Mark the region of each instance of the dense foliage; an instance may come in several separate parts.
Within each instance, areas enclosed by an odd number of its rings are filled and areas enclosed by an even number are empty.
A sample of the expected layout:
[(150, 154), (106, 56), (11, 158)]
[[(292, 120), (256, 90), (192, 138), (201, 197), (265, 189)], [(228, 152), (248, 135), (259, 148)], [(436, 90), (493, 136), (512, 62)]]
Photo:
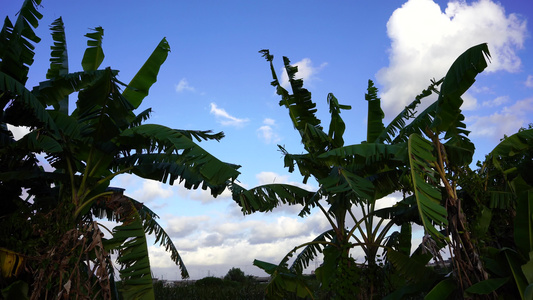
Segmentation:
[[(315, 115), (317, 110), (309, 91), (303, 88), (303, 80), (295, 78), (297, 67), (290, 65), (289, 59), (283, 58), (292, 93), (281, 86), (273, 65), (273, 57), (268, 50), (260, 51), (270, 63), (274, 86), (281, 97), (280, 106), (287, 108), (295, 129), (299, 132), (306, 153), (292, 155), (283, 147), (279, 146), (284, 156), (284, 165), (292, 172), (298, 169), (305, 183), (313, 177), (319, 184), (318, 191), (308, 191), (293, 185), (271, 184), (248, 189), (232, 183), (233, 198), (245, 214), (261, 211), (269, 211), (281, 204), (302, 205), (301, 217), (309, 216), (312, 208), (318, 208), (332, 227), (313, 240), (295, 247), (277, 265), (256, 260), (254, 264), (272, 275), (266, 290), (267, 299), (281, 299), (293, 295), (301, 297), (327, 299), (407, 299), (424, 297), (428, 299), (495, 298), (499, 297), (530, 299), (533, 295), (533, 225), (533, 183), (527, 171), (531, 161), (533, 129), (525, 129), (503, 140), (487, 157), (478, 170), (469, 169), (475, 147), (469, 139), (461, 109), (461, 95), (474, 83), (476, 75), (485, 69), (490, 56), (487, 44), (480, 44), (465, 51), (452, 65), (444, 78), (434, 81), (385, 127), (378, 91), (370, 80), (365, 98), (368, 103), (367, 140), (359, 144), (344, 146), (345, 125), (339, 114), (351, 108), (342, 104), (330, 93), (327, 99), (332, 120), (326, 132)], [(315, 272), (322, 286), (319, 292), (309, 287), (302, 272), (317, 255), (322, 255), (323, 263)], [(375, 211), (376, 202), (394, 192), (404, 194), (403, 199), (394, 206)], [(422, 244), (411, 253), (412, 223), (423, 226), (425, 233)], [(422, 100), (435, 92), (438, 99), (418, 114), (417, 109)], [(365, 254), (364, 263), (356, 263), (349, 253), (358, 246)], [(451, 256), (450, 263), (444, 262), (440, 254), (446, 248)], [(390, 233), (392, 225), (397, 225), (401, 230)], [(347, 218), (355, 225), (348, 227)], [(292, 264), (287, 263), (296, 254)]]
[[(270, 64), (274, 85), (306, 151), (296, 155), (279, 146), (289, 172), (299, 171), (305, 184), (309, 179), (317, 180), (319, 187), (315, 192), (288, 184), (272, 184), (246, 189), (235, 182), (238, 166), (222, 162), (201, 148), (196, 142), (222, 139), (223, 133), (174, 129), (157, 124), (146, 124), (152, 110), (136, 111), (145, 98), (170, 50), (166, 39), (162, 39), (131, 81), (126, 85), (117, 79), (118, 70), (99, 68), (104, 58), (102, 28), (98, 27), (90, 32), (80, 71), (70, 72), (63, 21), (59, 17), (51, 26), (53, 41), (49, 69), (43, 82), (34, 87), (27, 87), (28, 72), (33, 62), (35, 44), (41, 40), (33, 33), (41, 17), (37, 9), (41, 0), (25, 0), (15, 23), (5, 19), (0, 35), (0, 232), (1, 291), (4, 298), (20, 299), (63, 298), (143, 299), (165, 298), (180, 299), (252, 299), (266, 297), (270, 299), (462, 299), (533, 299), (533, 152), (533, 128), (529, 127), (503, 139), (474, 170), (470, 168), (475, 147), (469, 139), (461, 109), (463, 94), (486, 67), (490, 55), (486, 44), (475, 45), (457, 58), (444, 78), (434, 81), (386, 126), (383, 122), (384, 116), (376, 88), (370, 80), (365, 98), (368, 106), (366, 138), (361, 144), (345, 145), (345, 125), (340, 113), (350, 109), (330, 93), (327, 98), (331, 119), (327, 131), (316, 116), (316, 105), (300, 79), (295, 79), (297, 69), (287, 58), (283, 59), (292, 92), (282, 87), (275, 71), (272, 55), (266, 50), (260, 51)], [(156, 221), (157, 215), (143, 204), (124, 195), (124, 189), (110, 186), (111, 180), (121, 174), (130, 174), (171, 184), (181, 183), (188, 189), (206, 188), (215, 198), (229, 185), (233, 198), (245, 214), (268, 211), (279, 205), (301, 205), (300, 217), (308, 216), (313, 210), (322, 213), (332, 227), (311, 241), (295, 247), (277, 264), (255, 260), (254, 264), (272, 275), (267, 285), (256, 284), (239, 269), (231, 269), (225, 278), (206, 278), (187, 286), (164, 286), (162, 282), (153, 283), (146, 241), (147, 234), (155, 235), (156, 243), (165, 247), (185, 278), (189, 275), (176, 246)], [(391, 193), (401, 193), (404, 198), (394, 206), (376, 210), (376, 203)], [(411, 251), (413, 223), (424, 227), (425, 236), (415, 251)], [(322, 256), (323, 263), (316, 271), (316, 278), (302, 273), (317, 256)], [(103, 238), (101, 218), (116, 222), (110, 238)], [(13, 137), (14, 126), (24, 126), (30, 131), (18, 140)], [(419, 104), (435, 93), (437, 100), (418, 113)], [(364, 262), (355, 261), (351, 254), (356, 247), (365, 253)], [(450, 263), (443, 261), (441, 252), (445, 249), (450, 253)]]
[[(135, 112), (146, 96), (170, 50), (164, 37), (130, 82), (126, 85), (117, 79), (118, 71), (110, 68), (98, 69), (104, 58), (102, 44), (104, 31), (99, 26), (86, 35), (89, 42), (81, 63), (82, 71), (70, 72), (63, 22), (59, 17), (51, 26), (54, 44), (51, 48), (50, 67), (43, 82), (32, 88), (26, 86), (28, 71), (33, 62), (34, 46), (40, 40), (33, 31), (41, 17), (37, 9), (41, 0), (25, 0), (14, 24), (6, 17), (0, 36), (0, 178), (0, 250), (2, 266), (0, 285), (3, 293), (19, 299), (64, 298), (101, 298), (154, 299), (146, 236), (153, 233), (157, 244), (164, 246), (180, 269), (182, 277), (188, 277), (188, 273), (174, 244), (157, 221), (157, 215), (143, 204), (124, 195), (124, 189), (109, 187), (112, 179), (121, 174), (130, 174), (170, 184), (181, 183), (188, 189), (208, 189), (215, 198), (226, 188), (226, 181), (235, 180), (238, 166), (222, 162), (198, 146), (195, 141), (220, 140), (224, 133), (174, 129), (156, 124), (146, 124), (152, 110)], [(117, 222), (111, 233), (111, 238), (104, 238), (99, 218)], [(13, 126), (27, 127), (30, 131), (17, 141), (13, 135)], [(119, 268), (120, 290), (114, 284), (116, 264)], [(116, 254), (116, 263), (111, 259), (111, 254)], [(73, 103), (69, 97), (78, 97)]]

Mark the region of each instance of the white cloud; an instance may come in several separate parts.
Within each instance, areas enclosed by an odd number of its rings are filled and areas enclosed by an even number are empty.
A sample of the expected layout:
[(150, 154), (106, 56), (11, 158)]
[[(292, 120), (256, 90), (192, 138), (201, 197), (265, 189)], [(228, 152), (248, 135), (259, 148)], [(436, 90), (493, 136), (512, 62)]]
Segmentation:
[(274, 119), (266, 118), (263, 121), (263, 122), (266, 126), (267, 125), (271, 126), (276, 124), (275, 120)]
[(490, 138), (496, 141), (503, 138), (504, 134), (508, 135), (516, 133), (521, 127), (526, 127), (530, 119), (531, 114), (533, 114), (533, 98), (529, 98), (517, 102), (510, 106), (503, 107), (500, 111), (496, 112), (489, 116), (475, 116), (467, 117), (465, 121), (469, 124), (468, 129), (472, 131), (470, 136), (477, 137), (475, 136)]
[(477, 100), (472, 94), (467, 91), (462, 96), (463, 101), (464, 101), (461, 107), (464, 110), (473, 110), (477, 108)]
[(280, 175), (274, 172), (268, 172), (264, 171), (257, 174), (256, 176), (259, 185), (269, 184), (278, 183), (288, 183), (289, 176), (287, 175)]
[(393, 117), (412, 101), (416, 95), (429, 85), (429, 78), (442, 78), (455, 59), (463, 52), (470, 47), (484, 42), (488, 43), (492, 58), (486, 72), (492, 72), (500, 70), (514, 72), (519, 70), (521, 62), (515, 51), (522, 48), (526, 33), (526, 22), (513, 14), (506, 15), (503, 7), (489, 0), (482, 0), (468, 4), (464, 2), (450, 2), (443, 13), (438, 4), (430, 0), (410, 0), (392, 14), (387, 24), (387, 31), (391, 41), (391, 46), (389, 58), (390, 62), (389, 66), (380, 70), (376, 75), (378, 81), (383, 87), (381, 96), (384, 110), (387, 117)]
[[(170, 197), (174, 194), (172, 190), (169, 186), (157, 181), (145, 179), (142, 182), (142, 188), (131, 191), (131, 197), (136, 200), (142, 202), (149, 202), (153, 201), (157, 199), (165, 199)], [(127, 194), (129, 189), (127, 189), (126, 192)]]
[(267, 118), (263, 121), (263, 125), (257, 129), (257, 134), (258, 136), (265, 144), (278, 143), (281, 139), (277, 133), (275, 132), (273, 127), (276, 127), (275, 120)]
[(207, 224), (205, 223), (211, 219), (207, 216), (178, 216), (180, 217), (169, 218), (167, 221), (167, 225), (166, 232), (172, 237), (185, 237), (191, 234), (200, 227), (203, 227)]
[(175, 85), (176, 92), (190, 91), (193, 92), (195, 91), (195, 88), (190, 85), (186, 78), (182, 78), (176, 86)]
[(9, 124), (7, 124), (8, 130), (10, 130), (11, 131), (13, 135), (15, 140), (18, 140), (30, 132), (29, 127), (19, 126), (13, 126)]
[(251, 244), (256, 244), (271, 243), (280, 240), (299, 237), (309, 234), (309, 230), (306, 225), (306, 223), (301, 222), (293, 217), (288, 217), (282, 216), (277, 218), (275, 223), (271, 223), (266, 226), (257, 226), (253, 228), (249, 237), (247, 241)]
[[(313, 66), (311, 59), (307, 58), (302, 59), (302, 60), (295, 63), (291, 63), (292, 66), (298, 66), (298, 71), (295, 75), (295, 79), (303, 79), (304, 84), (310, 85), (313, 81), (318, 79), (317, 74), (319, 72), (328, 64), (323, 62), (320, 66), (316, 67)], [(281, 73), (281, 84), (286, 90), (290, 87), (287, 74), (284, 67)]]
[(528, 76), (525, 82), (525, 86), (531, 88), (533, 88), (533, 75), (528, 75)]
[(226, 110), (221, 108), (218, 108), (216, 104), (214, 103), (210, 103), (210, 113), (214, 115), (218, 119), (219, 123), (225, 126), (230, 126), (241, 127), (245, 125), (245, 124), (249, 122), (249, 119), (245, 118), (243, 119), (235, 117), (226, 112)]
[(499, 96), (492, 100), (488, 101), (484, 101), (482, 104), (483, 107), (495, 107), (500, 106), (504, 104), (509, 102), (510, 100), (508, 96)]

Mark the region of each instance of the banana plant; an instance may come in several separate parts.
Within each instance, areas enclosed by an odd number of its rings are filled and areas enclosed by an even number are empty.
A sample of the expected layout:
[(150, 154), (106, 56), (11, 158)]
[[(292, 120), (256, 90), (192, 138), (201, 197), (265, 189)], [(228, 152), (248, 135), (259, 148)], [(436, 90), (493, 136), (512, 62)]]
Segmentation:
[[(125, 84), (117, 79), (118, 71), (110, 68), (99, 69), (104, 57), (102, 45), (104, 31), (99, 26), (86, 35), (89, 44), (82, 59), (82, 71), (70, 72), (64, 27), (61, 17), (54, 21), (51, 27), (54, 44), (51, 48), (50, 67), (43, 82), (31, 89), (26, 87), (27, 73), (33, 61), (34, 44), (40, 40), (33, 32), (41, 16), (36, 7), (42, 2), (26, 0), (23, 4), (20, 14), (14, 26), (7, 17), (0, 35), (0, 102), (3, 108), (0, 118), (0, 186), (3, 197), (0, 223), (2, 232), (1, 245), (24, 255), (34, 271), (31, 293), (33, 300), (50, 295), (68, 297), (75, 294), (118, 299), (114, 282), (114, 269), (110, 254), (117, 253), (121, 280), (121, 293), (127, 298), (154, 299), (146, 241), (147, 234), (155, 234), (157, 243), (167, 248), (184, 278), (188, 277), (188, 272), (175, 246), (156, 220), (158, 216), (142, 204), (126, 196), (119, 190), (110, 187), (111, 180), (122, 174), (131, 174), (169, 184), (182, 183), (188, 189), (208, 189), (215, 197), (223, 192), (228, 181), (233, 181), (239, 173), (237, 165), (222, 162), (199, 146), (197, 142), (222, 139), (225, 134), (208, 131), (174, 129), (158, 124), (146, 124), (152, 109), (135, 112), (145, 98), (170, 50), (168, 42), (163, 38), (148, 59), (129, 83)], [(117, 222), (110, 239), (103, 239), (97, 217), (104, 217)], [(20, 139), (15, 140), (9, 126), (27, 126), (31, 131)], [(37, 157), (41, 152), (50, 168), (43, 166), (43, 159)], [(77, 98), (74, 103), (68, 98), (77, 92)]]
[[(279, 193), (280, 185), (268, 185), (246, 190), (240, 187), (233, 187), (233, 198), (243, 208), (243, 212), (267, 211), (278, 205), (286, 203), (304, 205), (299, 216), (305, 216), (314, 207), (318, 207), (328, 220), (334, 233), (331, 239), (311, 244), (300, 253), (307, 253), (296, 259), (293, 266), (305, 267), (314, 256), (313, 252), (324, 252), (324, 264), (317, 272), (317, 276), (335, 281), (335, 270), (341, 268), (339, 262), (344, 260), (349, 267), (352, 263), (341, 254), (356, 246), (362, 246), (369, 259), (379, 246), (384, 248), (386, 234), (390, 228), (391, 222), (382, 228), (384, 234), (377, 234), (377, 229), (386, 222), (380, 221), (379, 226), (373, 225), (370, 218), (377, 216), (373, 204), (381, 198), (396, 191), (413, 194), (408, 198), (413, 203), (406, 206), (410, 213), (409, 222), (414, 221), (423, 225), (428, 234), (440, 247), (449, 244), (459, 251), (468, 249), (466, 253), (454, 253), (459, 273), (457, 282), (462, 291), (474, 283), (487, 279), (476, 250), (464, 225), (464, 215), (458, 202), (455, 183), (449, 179), (452, 173), (471, 162), (474, 146), (468, 139), (460, 108), (462, 101), (460, 97), (473, 83), (477, 74), (487, 66), (486, 59), (489, 55), (487, 44), (480, 44), (464, 52), (452, 65), (445, 78), (437, 81), (432, 80), (430, 86), (386, 126), (382, 123), (383, 115), (376, 89), (370, 81), (366, 98), (368, 105), (367, 140), (360, 144), (345, 146), (342, 136), (345, 128), (339, 112), (350, 107), (340, 104), (332, 94), (328, 95), (331, 118), (329, 129), (326, 134), (315, 115), (316, 109), (309, 92), (303, 88), (303, 80), (294, 78), (297, 69), (284, 57), (284, 63), (293, 93), (291, 94), (280, 85), (272, 63), (273, 57), (267, 50), (261, 51), (270, 63), (275, 89), (281, 97), (280, 106), (286, 107), (295, 128), (300, 134), (306, 153), (294, 155), (280, 147), (285, 156), (285, 166), (292, 172), (298, 167), (304, 183), (312, 177), (319, 183), (319, 189), (314, 193), (291, 187), (291, 193)], [(366, 216), (360, 220), (354, 218), (355, 226), (345, 231), (346, 218), (354, 207), (366, 205)], [(419, 114), (414, 113), (421, 100), (436, 92), (440, 97)], [(437, 290), (456, 285), (453, 279), (436, 286)], [(478, 272), (471, 282), (464, 275), (474, 269)], [(478, 259), (465, 267), (466, 254)], [(387, 257), (393, 257), (396, 251), (387, 248)], [(280, 273), (285, 267), (283, 262), (278, 265)], [(396, 214), (396, 210), (389, 210), (389, 214)], [(363, 298), (372, 296), (359, 293)], [(332, 243), (338, 251), (332, 251)], [(331, 282), (326, 279), (324, 287)], [(419, 213), (412, 213), (414, 207)]]
[(488, 154), (478, 170), (471, 178), (479, 178), (465, 183), (465, 190), (466, 196), (481, 203), (480, 221), (476, 229), (481, 229), (484, 237), (484, 250), (483, 255), (486, 261), (491, 262), (486, 264), (490, 278), (472, 286), (466, 292), (474, 295), (496, 293), (523, 299), (532, 299), (533, 295), (533, 225), (532, 221), (533, 211), (533, 180), (529, 171), (532, 165), (533, 141), (533, 130), (531, 124), (527, 130), (523, 128), (513, 135), (506, 137)]
[[(267, 296), (275, 299), (283, 296), (285, 292), (293, 292), (300, 296), (313, 296), (301, 276), (303, 270), (320, 254), (324, 256), (324, 263), (316, 272), (324, 287), (331, 295), (342, 296), (350, 286), (363, 289), (358, 293), (362, 297), (376, 295), (385, 291), (380, 288), (379, 280), (363, 284), (353, 283), (364, 276), (357, 275), (357, 264), (348, 254), (356, 247), (361, 247), (365, 253), (365, 262), (360, 263), (372, 266), (376, 265), (377, 251), (384, 248), (385, 241), (392, 224), (385, 224), (383, 220), (374, 221), (374, 211), (377, 200), (403, 187), (400, 179), (404, 174), (400, 168), (407, 159), (404, 143), (386, 144), (379, 140), (379, 134), (386, 129), (382, 121), (383, 115), (373, 82), (369, 81), (368, 92), (365, 97), (368, 103), (368, 119), (367, 142), (346, 146), (344, 140), (345, 124), (340, 114), (344, 110), (350, 110), (350, 106), (341, 104), (333, 94), (328, 94), (327, 101), (331, 118), (328, 131), (324, 130), (320, 121), (316, 116), (316, 104), (312, 101), (310, 92), (303, 87), (303, 80), (295, 78), (297, 67), (290, 65), (289, 58), (283, 57), (285, 69), (288, 73), (292, 94), (280, 85), (273, 63), (273, 57), (268, 50), (260, 51), (270, 64), (273, 79), (272, 83), (281, 99), (279, 104), (287, 109), (294, 127), (299, 133), (305, 150), (305, 154), (292, 154), (283, 147), (279, 147), (284, 156), (284, 163), (290, 172), (294, 172), (297, 168), (303, 177), (303, 184), (312, 178), (319, 183), (318, 191), (309, 191), (296, 186), (281, 184), (270, 184), (247, 189), (232, 183), (233, 199), (240, 205), (244, 214), (273, 210), (276, 206), (284, 204), (303, 206), (299, 216), (304, 217), (310, 214), (312, 208), (318, 208), (331, 225), (331, 229), (318, 235), (314, 240), (296, 247), (290, 252), (276, 265), (256, 260), (254, 264), (273, 276), (267, 288)], [(364, 217), (359, 218), (352, 212), (360, 209)], [(297, 253), (295, 260), (289, 268), (287, 261)], [(348, 220), (356, 225), (347, 228)]]

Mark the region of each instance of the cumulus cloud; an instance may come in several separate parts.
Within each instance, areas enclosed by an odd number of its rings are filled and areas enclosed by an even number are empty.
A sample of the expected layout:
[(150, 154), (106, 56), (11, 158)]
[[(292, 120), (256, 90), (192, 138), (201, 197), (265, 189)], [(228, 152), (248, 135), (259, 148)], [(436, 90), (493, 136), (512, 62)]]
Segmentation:
[(294, 218), (282, 216), (277, 218), (275, 223), (271, 223), (266, 226), (260, 226), (254, 227), (248, 239), (249, 244), (253, 244), (270, 243), (277, 240), (297, 237), (308, 234), (309, 230), (306, 225), (306, 224)]
[(191, 234), (201, 226), (203, 226), (211, 219), (207, 216), (181, 216), (168, 219), (166, 232), (172, 237), (183, 237), (187, 236)]
[(214, 115), (217, 118), (218, 122), (224, 126), (228, 126), (241, 127), (245, 125), (245, 124), (249, 122), (249, 118), (238, 118), (231, 115), (224, 109), (223, 108), (219, 108), (215, 103), (210, 103), (210, 113)]
[[(306, 84), (312, 84), (312, 82), (318, 79), (317, 75), (328, 63), (323, 63), (317, 67), (313, 66), (311, 59), (305, 58), (295, 63), (290, 64), (298, 67), (298, 71), (295, 76), (296, 79), (303, 79)], [(287, 90), (290, 86), (288, 79), (288, 75), (283, 67), (281, 74), (281, 85)]]
[(182, 78), (176, 86), (175, 85), (176, 92), (181, 93), (179, 92), (188, 91), (194, 92), (195, 90), (195, 88), (189, 84), (189, 83), (186, 78)]
[(526, 127), (531, 114), (533, 114), (533, 98), (530, 98), (518, 101), (512, 105), (503, 107), (502, 109), (488, 116), (473, 116), (467, 117), (465, 121), (468, 125), (469, 130), (471, 130), (471, 136), (476, 137), (483, 137), (492, 139), (493, 141), (497, 141), (505, 135), (509, 135), (517, 132), (519, 128)]
[(257, 174), (256, 177), (257, 180), (259, 185), (269, 184), (278, 183), (288, 183), (289, 181), (289, 176), (287, 175), (280, 175), (274, 172), (270, 172), (264, 171)]
[[(380, 70), (376, 75), (378, 81), (383, 87), (381, 96), (384, 110), (387, 116), (394, 116), (413, 100), (416, 95), (430, 84), (429, 78), (442, 78), (450, 66), (459, 55), (470, 47), (484, 42), (488, 43), (492, 59), (486, 72), (502, 71), (515, 72), (519, 70), (521, 63), (515, 51), (522, 48), (527, 31), (526, 26), (526, 21), (514, 14), (506, 14), (502, 6), (489, 0), (482, 0), (471, 3), (451, 1), (443, 13), (440, 6), (431, 0), (410, 0), (394, 12), (387, 23), (387, 33), (391, 40), (391, 47), (389, 57), (390, 62), (389, 66)], [(470, 107), (475, 107), (475, 103), (470, 103)], [(469, 101), (474, 101), (473, 96)]]
[(131, 197), (141, 202), (149, 202), (153, 201), (157, 199), (165, 199), (170, 197), (174, 194), (171, 188), (167, 185), (162, 184), (161, 182), (150, 180), (143, 180), (141, 188), (131, 191)]
[(533, 88), (533, 75), (528, 75), (528, 76), (525, 82), (525, 86), (531, 88)]
[(492, 100), (486, 101), (485, 100), (482, 104), (483, 107), (497, 107), (509, 102), (510, 100), (508, 96), (499, 96)]
[(257, 129), (257, 134), (260, 140), (262, 140), (265, 144), (278, 143), (281, 139), (274, 129), (276, 126), (275, 120), (269, 118), (265, 118), (263, 122), (263, 125)]

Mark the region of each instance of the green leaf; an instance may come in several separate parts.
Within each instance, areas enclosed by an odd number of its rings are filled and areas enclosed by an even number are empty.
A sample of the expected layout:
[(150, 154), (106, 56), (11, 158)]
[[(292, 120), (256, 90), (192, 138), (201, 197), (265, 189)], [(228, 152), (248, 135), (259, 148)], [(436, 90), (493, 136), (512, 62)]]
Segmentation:
[[(53, 132), (57, 132), (57, 128), (52, 119), (45, 108), (37, 98), (21, 83), (16, 80), (12, 77), (5, 73), (0, 72), (0, 91), (8, 91), (14, 95), (18, 96), (16, 99), (16, 101), (21, 103), (25, 108), (29, 109), (33, 117), (44, 124), (49, 130)], [(8, 110), (13, 109), (17, 109), (17, 107), (13, 106), (6, 109), (6, 113), (12, 113)], [(31, 124), (14, 124), (17, 125), (35, 125), (30, 123)], [(24, 113), (25, 111), (21, 112)], [(17, 114), (18, 112), (14, 113)]]
[(324, 189), (327, 193), (332, 194), (338, 194), (348, 192), (353, 192), (358, 199), (372, 199), (374, 191), (374, 186), (371, 181), (367, 179), (357, 175), (345, 169), (341, 168), (334, 167), (328, 177), (318, 179), (322, 189)]
[[(158, 215), (143, 204), (131, 198), (127, 197), (135, 207), (136, 207), (143, 224), (144, 232), (149, 235), (154, 235), (155, 239), (154, 243), (164, 247), (167, 252), (170, 252), (172, 261), (174, 261), (180, 269), (182, 278), (189, 278), (189, 273), (176, 247), (169, 236), (157, 221)], [(96, 200), (94, 205), (91, 207), (92, 211), (92, 214), (100, 218), (106, 218), (110, 221), (114, 221), (118, 222), (122, 216), (114, 209), (112, 204), (108, 202), (106, 197), (103, 197)], [(117, 247), (118, 245), (113, 246)]]
[(473, 231), (475, 235), (480, 237), (485, 236), (486, 233), (489, 228), (491, 222), (492, 216), (492, 210), (487, 207), (483, 205), (480, 205), (481, 211), (481, 213), (473, 225)]
[(438, 181), (434, 176), (432, 168), (432, 164), (436, 163), (436, 159), (433, 155), (432, 150), (432, 144), (417, 134), (411, 134), (408, 145), (412, 180), (420, 217), (425, 230), (431, 234), (433, 238), (439, 240), (445, 237), (433, 224), (444, 227), (448, 224), (446, 209), (441, 204), (441, 193), (438, 187)]
[(487, 44), (483, 43), (472, 47), (467, 50), (456, 59), (448, 71), (443, 82), (437, 104), (435, 119), (431, 127), (440, 132), (446, 131), (452, 126), (456, 126), (458, 122), (464, 118), (461, 113), (460, 107), (463, 102), (461, 96), (475, 81), (475, 77), (487, 67), (487, 63), (486, 58), (490, 58), (490, 53)]
[(270, 275), (274, 274), (274, 273), (278, 267), (278, 265), (254, 259), (253, 264), (254, 265), (260, 268)]
[(529, 259), (527, 263), (521, 266), (522, 271), (528, 282), (528, 284), (533, 284), (533, 252), (532, 250), (529, 254)]
[(21, 280), (17, 280), (1, 290), (1, 294), (3, 298), (3, 299), (22, 300), (29, 299), (28, 295), (29, 289), (29, 287), (27, 283)]
[(384, 114), (381, 108), (381, 100), (377, 95), (378, 89), (375, 87), (373, 82), (370, 79), (368, 82), (367, 92), (365, 95), (365, 100), (368, 101), (367, 130), (367, 135), (366, 142), (371, 143), (375, 142), (381, 134), (385, 129), (383, 122)]
[(136, 148), (137, 153), (117, 160), (117, 166), (126, 168), (133, 167), (132, 172), (144, 178), (156, 180), (173, 184), (176, 179), (184, 183), (186, 188), (196, 188), (203, 184), (202, 188), (210, 187), (213, 196), (219, 195), (225, 189), (227, 180), (234, 180), (238, 175), (238, 166), (222, 162), (195, 143), (180, 131), (156, 124), (143, 124), (123, 131), (118, 139), (119, 144), (132, 145)]
[(432, 257), (431, 254), (416, 255), (410, 256), (399, 251), (389, 250), (391, 251), (387, 251), (387, 259), (392, 263), (399, 273), (402, 276), (406, 279), (411, 281), (417, 283), (421, 282), (432, 283), (439, 279), (439, 275), (435, 271), (430, 268), (426, 266), (429, 261)]
[(243, 213), (248, 214), (258, 211), (265, 212), (270, 211), (274, 208), (283, 204), (294, 205), (299, 204), (305, 207), (300, 214), (302, 216), (305, 214), (310, 213), (308, 206), (313, 206), (314, 201), (318, 201), (317, 193), (309, 191), (299, 187), (287, 184), (270, 184), (258, 186), (251, 189), (246, 189), (236, 183), (232, 183), (230, 186), (233, 200), (242, 208)]
[[(46, 77), (48, 79), (50, 79), (68, 74), (68, 57), (66, 41), (64, 24), (61, 17), (60, 17), (53, 22), (51, 27), (54, 44), (51, 48), (50, 66), (47, 72)], [(61, 99), (56, 107), (59, 111), (65, 114), (68, 114), (68, 94), (65, 98)]]
[(52, 36), (54, 43), (51, 47), (51, 51), (50, 66), (47, 72), (46, 77), (47, 79), (51, 79), (59, 76), (68, 74), (68, 57), (66, 41), (65, 34), (65, 29), (64, 24), (61, 17), (60, 17), (54, 21), (51, 26)]
[(166, 59), (170, 51), (170, 47), (166, 39), (163, 38), (148, 59), (130, 82), (124, 91), (123, 96), (131, 103), (134, 108), (138, 108), (142, 101), (148, 94), (150, 88), (157, 80), (157, 76), (160, 68)]
[[(289, 269), (290, 270), (299, 274), (302, 274), (303, 270), (309, 266), (310, 262), (316, 258), (318, 254), (322, 252), (322, 248), (324, 248), (328, 241), (332, 241), (335, 234), (334, 230), (329, 230), (317, 236), (317, 237), (310, 242), (306, 243), (294, 248), (289, 254), (293, 252), (302, 247), (304, 248), (296, 257)], [(286, 262), (292, 256), (286, 255)]]
[(451, 294), (455, 291), (456, 287), (455, 281), (453, 278), (449, 278), (439, 282), (424, 298), (424, 300), (443, 300), (448, 299)]
[(472, 294), (482, 294), (484, 295), (489, 294), (495, 291), (506, 283), (509, 279), (508, 277), (504, 278), (493, 278), (482, 281), (475, 284), (466, 289), (465, 292)]
[(532, 250), (533, 252), (533, 191), (531, 190), (521, 194), (517, 200), (516, 216), (514, 219), (514, 239), (518, 249), (524, 257), (527, 257)]
[(508, 249), (504, 249), (503, 252), (507, 261), (509, 267), (513, 276), (514, 280), (522, 299), (524, 299), (524, 293), (528, 285), (527, 280), (524, 275), (522, 271), (517, 253), (512, 250)]
[(88, 33), (85, 35), (88, 39), (87, 43), (88, 47), (85, 52), (82, 61), (82, 66), (84, 71), (92, 71), (97, 70), (100, 65), (103, 61), (105, 55), (102, 48), (102, 41), (104, 32), (102, 27), (95, 27), (92, 33)]
[(155, 299), (153, 288), (146, 237), (141, 218), (137, 210), (131, 201), (127, 197), (122, 197), (119, 201), (124, 212), (121, 216), (123, 221), (122, 225), (116, 226), (113, 230), (113, 237), (105, 243), (106, 249), (111, 250), (118, 250), (119, 254), (117, 260), (122, 267), (119, 271), (122, 282), (122, 294), (125, 299)]
[(506, 157), (511, 157), (527, 151), (531, 149), (532, 145), (531, 141), (533, 141), (533, 129), (528, 129), (526, 130), (520, 131), (506, 138), (495, 147), (488, 155), (487, 160), (492, 162), (492, 164), (502, 172), (504, 172), (499, 161)]
[(274, 79), (271, 84), (276, 88), (277, 94), (282, 97), (279, 103), (280, 106), (285, 106), (289, 111), (289, 115), (296, 130), (300, 133), (305, 149), (311, 153), (319, 152), (324, 150), (327, 144), (322, 140), (311, 139), (306, 133), (315, 132), (305, 128), (312, 127), (318, 131), (322, 131), (321, 121), (317, 118), (315, 114), (317, 110), (316, 105), (311, 98), (311, 94), (307, 89), (303, 88), (303, 79), (295, 79), (298, 67), (290, 65), (290, 61), (287, 57), (283, 57), (284, 65), (288, 75), (290, 85), (292, 89), (292, 94), (282, 87), (277, 77), (273, 63), (273, 57), (268, 50), (262, 50), (260, 51), (270, 64), (270, 68)]
[(344, 143), (343, 135), (345, 131), (345, 124), (343, 120), (340, 116), (341, 108), (346, 110), (351, 109), (351, 106), (341, 105), (331, 92), (328, 96), (327, 101), (329, 105), (329, 111), (331, 115), (331, 120), (329, 128), (328, 136), (331, 141), (333, 148), (342, 147)]
[[(382, 143), (385, 141), (389, 143), (394, 143), (403, 141), (407, 141), (410, 134), (414, 132), (420, 132), (420, 126), (415, 130), (406, 129), (406, 127), (411, 127), (416, 128), (416, 125), (421, 123), (420, 120), (423, 119), (429, 124), (431, 123), (431, 119), (428, 117), (434, 109), (426, 110), (417, 117), (416, 120), (407, 125), (407, 121), (414, 118), (416, 113), (415, 109), (420, 104), (422, 99), (427, 97), (437, 90), (434, 88), (442, 83), (443, 79), (437, 81), (432, 80), (430, 85), (418, 95), (415, 98), (410, 104), (405, 107), (403, 111), (398, 114), (380, 134), (374, 141), (378, 143)], [(425, 130), (425, 127), (421, 128)]]
[(22, 84), (26, 84), (29, 67), (33, 64), (35, 44), (40, 42), (41, 38), (37, 37), (34, 31), (38, 26), (38, 20), (42, 18), (42, 14), (38, 12), (37, 8), (40, 4), (42, 0), (25, 0), (22, 5), (14, 25), (10, 22), (9, 18), (6, 17), (0, 36), (0, 71), (10, 76)]
[(526, 289), (524, 293), (524, 299), (531, 300), (533, 300), (533, 284), (529, 284)]

